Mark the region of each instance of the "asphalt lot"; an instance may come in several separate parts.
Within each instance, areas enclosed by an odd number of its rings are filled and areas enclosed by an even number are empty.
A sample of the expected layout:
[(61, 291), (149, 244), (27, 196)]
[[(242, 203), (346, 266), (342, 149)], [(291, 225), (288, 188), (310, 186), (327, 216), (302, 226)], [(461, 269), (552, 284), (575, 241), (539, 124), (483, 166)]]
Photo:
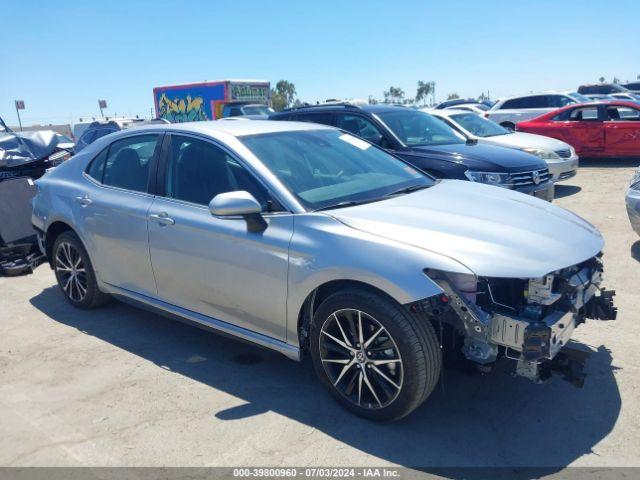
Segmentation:
[(629, 227), (624, 205), (624, 193), (636, 162), (584, 162), (577, 177), (557, 188), (557, 203), (580, 214), (600, 228), (605, 237), (605, 286), (616, 289), (619, 318), (614, 322), (588, 322), (577, 330), (575, 339), (593, 350), (585, 387), (579, 390), (558, 378), (540, 386), (504, 375), (472, 376), (453, 371), (445, 372), (444, 382), (418, 411), (398, 423), (377, 424), (354, 417), (337, 406), (314, 378), (309, 362), (295, 363), (279, 355), (231, 340), (115, 302), (91, 313), (75, 310), (65, 302), (47, 265), (39, 267), (32, 276), (0, 279), (0, 466), (119, 466), (351, 466), (500, 466), (547, 466), (551, 472), (562, 466), (640, 466), (640, 326), (637, 315), (640, 310), (640, 240)]

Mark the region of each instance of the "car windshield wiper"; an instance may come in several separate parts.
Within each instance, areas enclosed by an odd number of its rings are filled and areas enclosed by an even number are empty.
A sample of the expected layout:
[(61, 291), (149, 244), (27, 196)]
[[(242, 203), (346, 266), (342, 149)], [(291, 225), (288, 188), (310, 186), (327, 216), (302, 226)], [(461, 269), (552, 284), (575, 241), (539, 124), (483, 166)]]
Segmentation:
[(427, 188), (429, 187), (429, 185), (419, 184), (417, 184), (400, 189), (387, 194), (384, 196), (387, 197), (409, 193)]
[(376, 198), (374, 199), (365, 200), (357, 201), (344, 201), (329, 205), (313, 210), (313, 212), (328, 210), (335, 209), (344, 208), (369, 203), (381, 200), (383, 198)]

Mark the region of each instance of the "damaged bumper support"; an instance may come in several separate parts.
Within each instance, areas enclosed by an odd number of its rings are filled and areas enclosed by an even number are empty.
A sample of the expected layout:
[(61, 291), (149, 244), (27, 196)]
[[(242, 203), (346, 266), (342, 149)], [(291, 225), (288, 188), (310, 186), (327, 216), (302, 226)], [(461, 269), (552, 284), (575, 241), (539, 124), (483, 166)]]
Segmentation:
[[(515, 300), (509, 304), (495, 298), (489, 281), (478, 281), (478, 291), (471, 294), (457, 287), (455, 279), (446, 276), (435, 279), (444, 291), (444, 296), (436, 299), (442, 312), (449, 311), (449, 320), (464, 336), (463, 354), (468, 359), (478, 364), (488, 366), (502, 356), (515, 361), (515, 374), (538, 382), (546, 380), (556, 371), (577, 386), (582, 386), (584, 379), (583, 368), (588, 354), (567, 346), (576, 327), (587, 319), (612, 320), (616, 318), (617, 311), (613, 304), (615, 292), (600, 289), (602, 265), (597, 257), (581, 265), (555, 272), (540, 279), (522, 280), (513, 279), (512, 283), (523, 286), (520, 292), (520, 305)], [(433, 318), (433, 300), (426, 309)], [(511, 289), (517, 292), (519, 287), (515, 286)]]

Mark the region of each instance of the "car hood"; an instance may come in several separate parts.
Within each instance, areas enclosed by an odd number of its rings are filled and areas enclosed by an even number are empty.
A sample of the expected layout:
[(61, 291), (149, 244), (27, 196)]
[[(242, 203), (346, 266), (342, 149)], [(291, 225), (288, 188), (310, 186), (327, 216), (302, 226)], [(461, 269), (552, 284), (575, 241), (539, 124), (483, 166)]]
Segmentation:
[(56, 149), (63, 146), (60, 142), (61, 137), (53, 131), (38, 131), (34, 132), (0, 132), (0, 167), (15, 167), (32, 162), (44, 159), (56, 151)]
[(444, 180), (427, 189), (377, 202), (327, 211), (335, 219), (352, 228), (449, 257), (457, 261), (479, 276), (509, 278), (539, 278), (550, 272), (576, 264), (595, 256), (604, 246), (603, 238), (595, 227), (573, 213), (536, 198), (502, 188), (469, 182), (452, 180)]
[(571, 147), (566, 143), (556, 139), (539, 135), (521, 132), (514, 132), (509, 134), (480, 138), (478, 140), (484, 143), (512, 148), (534, 148), (554, 151), (568, 149)]
[(457, 163), (463, 163), (471, 169), (481, 171), (512, 172), (519, 172), (546, 168), (546, 164), (536, 156), (513, 149), (478, 143), (473, 145), (463, 144), (457, 144), (433, 146), (423, 146), (411, 148), (411, 153), (439, 158)]

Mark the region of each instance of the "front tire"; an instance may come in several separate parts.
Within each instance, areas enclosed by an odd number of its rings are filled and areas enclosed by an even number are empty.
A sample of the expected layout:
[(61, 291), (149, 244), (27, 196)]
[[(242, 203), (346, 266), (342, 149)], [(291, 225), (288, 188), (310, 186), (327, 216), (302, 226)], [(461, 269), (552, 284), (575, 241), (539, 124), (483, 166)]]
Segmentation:
[(104, 304), (110, 297), (98, 289), (96, 278), (89, 256), (78, 236), (69, 230), (57, 236), (52, 249), (52, 262), (58, 284), (67, 301), (75, 307), (82, 309), (92, 309)]
[(438, 341), (434, 329), (428, 321), (414, 317), (400, 305), (383, 295), (360, 289), (352, 289), (333, 294), (322, 302), (312, 320), (310, 334), (310, 349), (315, 371), (323, 384), (338, 401), (349, 410), (366, 418), (378, 420), (395, 420), (407, 415), (423, 403), (433, 390), (440, 376), (442, 360)]

